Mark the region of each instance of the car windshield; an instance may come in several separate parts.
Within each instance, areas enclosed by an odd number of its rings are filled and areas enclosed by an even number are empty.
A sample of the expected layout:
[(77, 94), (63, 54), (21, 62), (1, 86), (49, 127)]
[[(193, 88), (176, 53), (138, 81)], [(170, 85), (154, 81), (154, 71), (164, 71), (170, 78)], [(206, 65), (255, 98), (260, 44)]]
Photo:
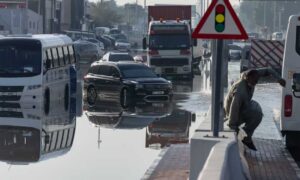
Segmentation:
[(157, 77), (155, 73), (148, 67), (147, 66), (133, 65), (127, 65), (125, 66), (120, 66), (120, 69), (123, 77), (126, 78), (152, 78)]
[(190, 39), (188, 35), (179, 35), (176, 34), (172, 35), (151, 35), (149, 41), (149, 48), (152, 49), (186, 49), (190, 47)]
[(117, 54), (115, 55), (110, 55), (109, 61), (115, 62), (122, 61), (134, 61), (133, 57), (131, 55), (127, 54)]
[(0, 77), (13, 77), (32, 76), (37, 75), (41, 73), (41, 61), (42, 63), (41, 45), (39, 41), (27, 40), (4, 40), (0, 42), (0, 52), (1, 56), (0, 65)]

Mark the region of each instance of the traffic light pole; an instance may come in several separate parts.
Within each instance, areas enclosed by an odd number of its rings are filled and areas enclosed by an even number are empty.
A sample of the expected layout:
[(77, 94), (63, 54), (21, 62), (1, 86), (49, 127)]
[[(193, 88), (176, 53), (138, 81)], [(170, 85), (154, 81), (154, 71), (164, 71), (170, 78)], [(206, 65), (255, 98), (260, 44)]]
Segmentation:
[(224, 93), (223, 89), (222, 76), (223, 72), (222, 74), (223, 62), (222, 64), (223, 59), (222, 54), (223, 56), (223, 40), (218, 38), (215, 53), (216, 56), (215, 61), (211, 62), (213, 63), (214, 77), (213, 83), (212, 86), (212, 97), (213, 95), (212, 102), (212, 123), (213, 137), (219, 137), (219, 125), (220, 121), (224, 122), (220, 118), (221, 111), (223, 107), (223, 99), (220, 98), (223, 97), (221, 93)]

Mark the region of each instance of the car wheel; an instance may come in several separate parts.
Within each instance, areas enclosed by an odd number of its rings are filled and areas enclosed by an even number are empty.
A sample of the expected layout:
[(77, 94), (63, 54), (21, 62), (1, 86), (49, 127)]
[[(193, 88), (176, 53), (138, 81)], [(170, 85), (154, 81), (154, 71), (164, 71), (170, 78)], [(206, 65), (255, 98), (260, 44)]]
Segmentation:
[(121, 92), (120, 101), (121, 106), (124, 108), (126, 108), (132, 104), (132, 94), (128, 88), (123, 88)]
[(87, 93), (87, 100), (88, 104), (93, 105), (95, 104), (97, 100), (97, 95), (98, 97), (96, 89), (93, 87), (89, 87)]

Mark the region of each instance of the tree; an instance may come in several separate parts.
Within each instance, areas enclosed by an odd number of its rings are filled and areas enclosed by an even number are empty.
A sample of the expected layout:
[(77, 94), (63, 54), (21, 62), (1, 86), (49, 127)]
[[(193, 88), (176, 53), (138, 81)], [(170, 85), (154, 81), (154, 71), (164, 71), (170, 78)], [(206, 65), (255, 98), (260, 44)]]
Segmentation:
[(92, 17), (94, 20), (95, 26), (98, 26), (111, 27), (117, 24), (122, 22), (122, 16), (118, 13), (119, 7), (118, 8), (114, 0), (110, 0), (112, 1), (102, 1), (97, 3), (93, 6), (92, 13)]

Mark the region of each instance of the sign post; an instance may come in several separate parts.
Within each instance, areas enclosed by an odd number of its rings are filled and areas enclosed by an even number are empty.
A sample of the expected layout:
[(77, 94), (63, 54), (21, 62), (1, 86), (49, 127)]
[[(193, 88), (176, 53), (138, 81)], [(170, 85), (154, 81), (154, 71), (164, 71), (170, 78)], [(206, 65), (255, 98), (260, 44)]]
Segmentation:
[(216, 49), (213, 55), (217, 58), (213, 58), (213, 68), (214, 74), (212, 88), (212, 116), (212, 124), (211, 128), (213, 132), (214, 137), (219, 137), (219, 124), (221, 121), (220, 115), (223, 108), (223, 99), (220, 97), (223, 97), (221, 93), (224, 93), (224, 87), (222, 82), (223, 70), (223, 62), (222, 64), (223, 56), (223, 39), (248, 39), (248, 36), (228, 0), (213, 0), (211, 4), (208, 8), (192, 35), (193, 38), (213, 39), (217, 39)]

